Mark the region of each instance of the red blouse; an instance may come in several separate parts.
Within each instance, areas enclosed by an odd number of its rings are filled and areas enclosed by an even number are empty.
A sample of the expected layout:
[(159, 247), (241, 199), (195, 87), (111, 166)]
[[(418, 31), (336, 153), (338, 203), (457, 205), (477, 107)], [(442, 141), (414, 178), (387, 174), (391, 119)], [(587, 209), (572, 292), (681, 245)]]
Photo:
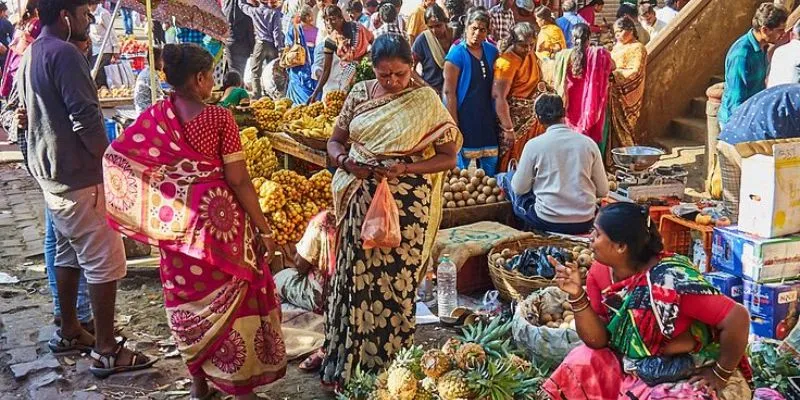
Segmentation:
[(210, 105), (194, 118), (188, 122), (184, 124), (184, 132), (187, 142), (197, 151), (211, 158), (219, 158), (229, 161), (240, 161), (238, 160), (229, 160), (227, 156), (242, 152), (242, 147), (238, 127), (230, 111), (218, 106)]
[[(720, 295), (685, 295), (680, 298), (679, 313), (675, 325), (674, 338), (686, 331), (695, 320), (715, 328), (720, 323), (721, 323), (735, 305), (734, 301), (728, 297)], [(602, 291), (612, 284), (610, 267), (594, 261), (587, 275), (586, 286), (586, 291), (593, 309), (602, 319), (609, 320), (608, 309), (602, 304)]]

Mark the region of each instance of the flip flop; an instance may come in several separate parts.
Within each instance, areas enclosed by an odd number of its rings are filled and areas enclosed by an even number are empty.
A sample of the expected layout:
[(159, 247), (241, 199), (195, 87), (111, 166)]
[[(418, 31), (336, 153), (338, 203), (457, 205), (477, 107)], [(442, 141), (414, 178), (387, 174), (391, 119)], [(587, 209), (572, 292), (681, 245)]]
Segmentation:
[(52, 353), (56, 354), (77, 351), (89, 351), (93, 349), (93, 345), (86, 345), (79, 343), (80, 335), (70, 338), (64, 337), (60, 329), (59, 328), (48, 342), (48, 346)]
[(320, 369), (322, 363), (325, 355), (323, 350), (321, 348), (315, 352), (302, 361), (298, 367), (299, 370), (305, 372), (314, 372)]
[[(117, 345), (116, 349), (110, 353), (99, 353), (93, 350), (89, 353), (91, 358), (102, 365), (102, 367), (92, 366), (89, 369), (94, 376), (100, 379), (104, 379), (112, 375), (120, 373), (136, 371), (146, 369), (152, 367), (158, 360), (158, 358), (151, 359), (142, 353), (137, 351), (130, 350), (133, 354), (130, 365), (118, 366), (117, 361), (127, 339), (123, 338)], [(137, 363), (140, 359), (146, 360), (145, 362)]]
[(452, 310), (449, 316), (444, 316), (440, 317), (440, 322), (445, 326), (452, 327), (456, 327), (464, 325), (468, 318), (474, 314), (473, 311), (465, 307), (457, 307)]

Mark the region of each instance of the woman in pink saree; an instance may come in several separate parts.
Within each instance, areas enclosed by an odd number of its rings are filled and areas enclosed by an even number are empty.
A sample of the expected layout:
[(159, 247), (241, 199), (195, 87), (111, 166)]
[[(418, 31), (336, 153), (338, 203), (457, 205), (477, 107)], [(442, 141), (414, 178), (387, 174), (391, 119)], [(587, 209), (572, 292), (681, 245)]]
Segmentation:
[(277, 380), (285, 374), (286, 354), (281, 328), (280, 304), (275, 293), (275, 286), (262, 249), (274, 254), (275, 245), (268, 224), (260, 210), (255, 192), (246, 169), (237, 126), (230, 112), (218, 106), (208, 106), (202, 101), (210, 96), (213, 85), (213, 60), (208, 52), (194, 44), (166, 45), (163, 55), (167, 80), (175, 89), (175, 95), (150, 107), (111, 145), (104, 158), (108, 219), (113, 227), (133, 239), (159, 246), (161, 253), (160, 270), (169, 325), (182, 356), (193, 378), (192, 398), (208, 398), (212, 393), (206, 381), (239, 399), (255, 399), (254, 388)]
[(610, 52), (600, 46), (591, 46), (589, 42), (590, 28), (584, 24), (578, 24), (573, 27), (571, 34), (573, 38), (574, 47), (560, 52), (556, 55), (556, 64), (554, 78), (554, 86), (560, 95), (565, 99), (566, 113), (566, 122), (571, 128), (588, 136), (599, 144), (602, 140), (609, 90), (609, 79), (614, 67)]
[(41, 30), (41, 26), (38, 15), (38, 0), (28, 0), (25, 9), (21, 13), (20, 20), (17, 24), (17, 28), (11, 43), (9, 49), (2, 75), (2, 80), (0, 83), (0, 97), (7, 98), (11, 92), (13, 86), (14, 78), (19, 67), (22, 56), (27, 48), (38, 36)]

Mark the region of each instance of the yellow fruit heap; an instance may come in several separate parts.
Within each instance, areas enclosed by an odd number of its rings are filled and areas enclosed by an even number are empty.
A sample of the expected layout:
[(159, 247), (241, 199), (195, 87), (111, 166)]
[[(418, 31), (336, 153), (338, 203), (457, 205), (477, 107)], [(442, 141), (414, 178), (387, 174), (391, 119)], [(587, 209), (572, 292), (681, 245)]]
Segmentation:
[(278, 130), (282, 117), (282, 113), (276, 109), (276, 104), (271, 99), (264, 97), (250, 104), (253, 114), (260, 130), (265, 131), (274, 132)]
[(300, 241), (310, 220), (321, 211), (330, 207), (332, 197), (330, 184), (332, 175), (326, 170), (320, 171), (309, 179), (290, 170), (279, 170), (272, 174), (271, 181), (261, 178), (253, 179), (252, 182), (259, 197), (259, 204), (274, 231), (276, 243), (281, 244)]
[(240, 138), (246, 161), (247, 169), (251, 179), (258, 178), (269, 178), (278, 165), (278, 160), (267, 137), (257, 138), (257, 128), (250, 127), (240, 132)]
[(347, 93), (343, 91), (331, 91), (326, 94), (323, 101), (325, 105), (325, 114), (333, 118), (338, 116), (343, 106)]

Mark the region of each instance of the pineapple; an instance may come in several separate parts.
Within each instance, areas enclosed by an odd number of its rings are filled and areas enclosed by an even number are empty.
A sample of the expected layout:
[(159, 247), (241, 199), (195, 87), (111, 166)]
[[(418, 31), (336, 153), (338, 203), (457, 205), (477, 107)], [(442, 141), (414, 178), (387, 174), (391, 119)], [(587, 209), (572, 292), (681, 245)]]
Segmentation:
[(415, 395), (416, 395), (418, 382), (412, 371), (404, 367), (393, 367), (388, 375), (387, 387), (390, 394), (398, 400), (413, 400)]
[(498, 360), (493, 360), (471, 371), (467, 375), (467, 379), (469, 387), (479, 399), (510, 400), (517, 398), (515, 395), (519, 388), (520, 384), (517, 373), (509, 363)]
[(480, 366), (486, 362), (487, 355), (482, 346), (476, 343), (464, 343), (459, 349), (456, 354), (456, 363), (459, 368), (463, 370), (470, 370)]
[(462, 345), (462, 341), (456, 338), (451, 337), (447, 339), (447, 340), (442, 347), (441, 350), (445, 355), (450, 358), (454, 358), (458, 348)]
[(419, 387), (413, 399), (414, 400), (433, 400), (435, 399), (433, 393), (424, 389), (421, 387)]
[(418, 381), (422, 379), (426, 376), (422, 373), (421, 361), (424, 351), (421, 346), (412, 346), (410, 347), (401, 349), (396, 353), (394, 361), (389, 369), (391, 374), (391, 369), (398, 368), (404, 368), (410, 370)]
[(371, 394), (370, 395), (368, 399), (371, 400), (394, 400), (394, 397), (390, 394), (388, 390), (384, 388), (378, 388), (376, 391)]
[(501, 324), (501, 318), (497, 317), (487, 327), (481, 321), (476, 325), (471, 325), (463, 329), (463, 334), (458, 339), (465, 343), (475, 343), (481, 346), (487, 355), (496, 358), (503, 358), (509, 354), (511, 321)]
[(426, 352), (421, 359), (421, 363), (422, 371), (426, 377), (436, 379), (451, 370), (451, 361), (442, 351), (434, 349)]
[(473, 397), (467, 381), (464, 372), (459, 370), (454, 370), (445, 374), (438, 380), (437, 387), (438, 393), (442, 400), (453, 400), (469, 398)]
[(437, 392), (437, 384), (435, 379), (428, 377), (427, 377), (420, 381), (420, 387), (424, 390), (433, 393)]
[(523, 371), (531, 367), (531, 363), (524, 359), (516, 355), (513, 354), (508, 357), (507, 361), (510, 365), (518, 371)]
[(387, 388), (388, 380), (388, 371), (382, 371), (377, 377), (375, 381), (375, 387), (378, 389), (385, 389)]
[(337, 399), (344, 400), (361, 400), (369, 398), (371, 393), (375, 391), (375, 376), (361, 369), (360, 364), (357, 364), (353, 374), (347, 382), (343, 391), (341, 394), (337, 395)]

